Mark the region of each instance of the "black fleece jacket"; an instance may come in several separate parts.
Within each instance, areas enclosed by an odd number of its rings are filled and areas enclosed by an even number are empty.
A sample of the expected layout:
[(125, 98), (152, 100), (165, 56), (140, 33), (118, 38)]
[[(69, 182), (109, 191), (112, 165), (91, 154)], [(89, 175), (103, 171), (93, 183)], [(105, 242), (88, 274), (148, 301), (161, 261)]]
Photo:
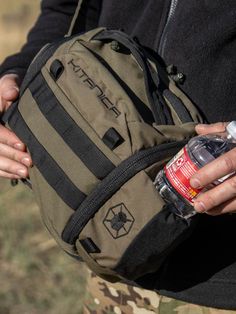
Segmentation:
[[(176, 65), (179, 71), (183, 72), (186, 77), (186, 81), (181, 87), (205, 115), (209, 122), (226, 121), (236, 119), (236, 110), (235, 106), (236, 92), (236, 1), (232, 0), (223, 1), (219, 0), (128, 0), (123, 1), (109, 0), (84, 0), (79, 18), (75, 26), (75, 31), (79, 32), (99, 26), (104, 26), (112, 28), (123, 28), (127, 33), (137, 36), (142, 44), (159, 51), (166, 63)], [(9, 71), (16, 71), (23, 77), (28, 66), (36, 53), (45, 43), (54, 41), (63, 36), (68, 30), (72, 17), (77, 5), (78, 0), (43, 0), (41, 6), (41, 13), (35, 25), (29, 34), (28, 41), (19, 54), (7, 58), (0, 67), (0, 74)]]
[[(186, 80), (181, 87), (205, 115), (209, 122), (220, 121), (228, 121), (236, 118), (236, 14), (236, 0), (125, 0), (121, 1), (113, 0), (84, 0), (80, 14), (75, 27), (75, 32), (80, 32), (99, 26), (105, 26), (111, 28), (122, 28), (128, 33), (139, 38), (141, 43), (159, 52), (167, 64), (175, 64), (179, 70), (186, 75)], [(166, 262), (160, 274), (151, 274), (139, 281), (143, 286), (159, 290), (162, 294), (195, 303), (235, 310), (236, 280), (236, 252), (235, 248), (236, 228), (236, 215), (225, 215), (217, 217), (201, 215), (201, 222), (188, 240), (184, 241)], [(28, 41), (19, 54), (7, 58), (0, 68), (0, 74), (9, 71), (16, 71), (23, 77), (29, 64), (39, 49), (45, 44), (62, 37), (68, 30), (78, 0), (42, 0), (42, 12), (36, 24), (29, 34)]]

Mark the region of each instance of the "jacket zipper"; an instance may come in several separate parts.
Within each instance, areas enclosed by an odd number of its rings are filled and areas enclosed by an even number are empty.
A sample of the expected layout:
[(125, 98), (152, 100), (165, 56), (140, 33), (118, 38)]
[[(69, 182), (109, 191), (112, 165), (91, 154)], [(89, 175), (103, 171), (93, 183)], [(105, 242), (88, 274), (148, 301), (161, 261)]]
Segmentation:
[(170, 22), (174, 19), (174, 15), (177, 7), (178, 1), (179, 0), (171, 0), (171, 2), (169, 10), (167, 19), (164, 27), (163, 30), (159, 44), (158, 48), (158, 52), (161, 57), (164, 57), (164, 53), (166, 45), (167, 40), (168, 28), (170, 24)]
[(89, 220), (93, 217), (103, 204), (124, 184), (138, 173), (156, 162), (172, 156), (182, 147), (186, 144), (185, 139), (184, 141), (161, 144), (156, 146), (139, 152), (125, 160), (106, 177), (98, 186), (84, 201), (71, 217), (66, 226), (62, 234), (62, 239), (69, 244), (74, 244), (80, 233)]

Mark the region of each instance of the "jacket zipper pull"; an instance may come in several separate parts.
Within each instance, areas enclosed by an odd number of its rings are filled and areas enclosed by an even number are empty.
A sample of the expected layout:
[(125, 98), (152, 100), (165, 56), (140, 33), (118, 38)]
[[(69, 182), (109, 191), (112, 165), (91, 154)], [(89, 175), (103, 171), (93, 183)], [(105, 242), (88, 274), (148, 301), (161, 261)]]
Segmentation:
[(174, 65), (172, 64), (166, 67), (168, 68), (166, 68), (168, 75), (178, 84), (183, 84), (185, 80), (186, 77), (185, 76), (182, 72), (178, 72), (177, 70), (177, 67)]

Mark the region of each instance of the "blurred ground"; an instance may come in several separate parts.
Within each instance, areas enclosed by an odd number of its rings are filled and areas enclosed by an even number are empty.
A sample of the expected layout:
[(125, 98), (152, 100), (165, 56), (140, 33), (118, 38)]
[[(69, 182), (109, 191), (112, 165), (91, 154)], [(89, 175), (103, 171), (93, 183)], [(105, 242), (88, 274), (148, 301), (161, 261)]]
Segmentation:
[[(80, 314), (84, 295), (85, 274), (84, 268), (58, 249), (54, 242), (49, 236), (42, 225), (38, 208), (30, 191), (21, 184), (14, 188), (10, 186), (9, 181), (1, 179), (0, 182), (0, 314)], [(25, 40), (27, 32), (32, 25), (38, 13), (39, 0), (2, 0), (0, 3), (0, 62), (9, 54), (17, 52)]]
[(39, 6), (39, 0), (6, 0), (4, 1), (0, 1), (0, 43), (1, 47), (0, 52), (0, 60), (2, 60), (7, 54), (16, 52), (24, 41), (28, 30), (33, 23), (37, 15)]

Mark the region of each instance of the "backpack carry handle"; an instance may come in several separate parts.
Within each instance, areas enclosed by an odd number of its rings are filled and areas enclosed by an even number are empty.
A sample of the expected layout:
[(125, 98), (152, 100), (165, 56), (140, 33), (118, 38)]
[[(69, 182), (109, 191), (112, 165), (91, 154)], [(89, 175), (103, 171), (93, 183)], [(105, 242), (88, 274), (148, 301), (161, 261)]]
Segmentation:
[(132, 39), (121, 31), (108, 30), (104, 30), (98, 34), (91, 39), (100, 40), (114, 40), (121, 44), (129, 50), (135, 58), (139, 65), (143, 71), (146, 90), (147, 97), (151, 107), (155, 122), (159, 125), (174, 124), (170, 113), (161, 94), (160, 94), (158, 89), (160, 81), (158, 75), (152, 68), (144, 54), (140, 45), (135, 42), (136, 41)]

